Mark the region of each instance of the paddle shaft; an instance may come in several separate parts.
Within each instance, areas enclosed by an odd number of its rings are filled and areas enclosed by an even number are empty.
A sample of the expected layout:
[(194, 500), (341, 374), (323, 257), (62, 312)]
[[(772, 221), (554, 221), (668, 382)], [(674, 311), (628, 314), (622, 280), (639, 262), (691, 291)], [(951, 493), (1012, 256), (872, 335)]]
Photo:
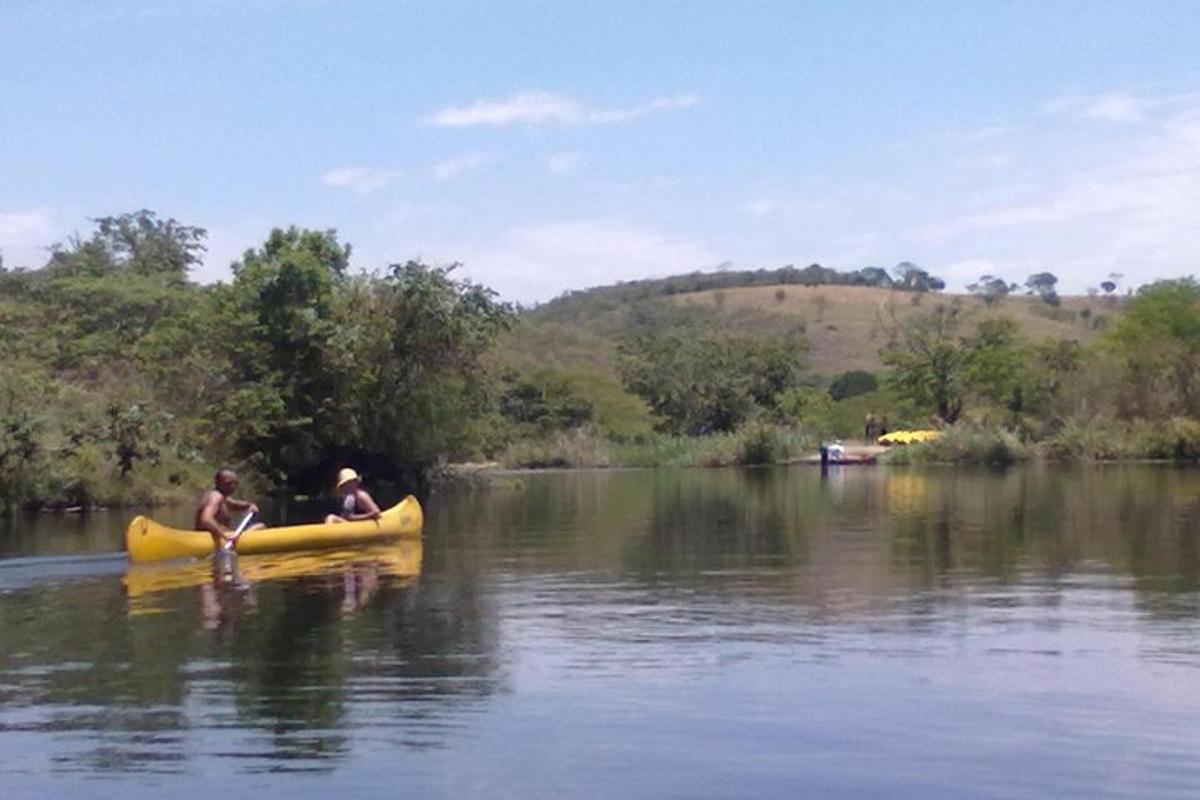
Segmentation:
[(245, 515), (235, 530), (233, 536), (222, 544), (222, 550), (227, 552), (233, 550), (239, 537), (240, 537), (247, 527), (254, 514), (253, 510)]

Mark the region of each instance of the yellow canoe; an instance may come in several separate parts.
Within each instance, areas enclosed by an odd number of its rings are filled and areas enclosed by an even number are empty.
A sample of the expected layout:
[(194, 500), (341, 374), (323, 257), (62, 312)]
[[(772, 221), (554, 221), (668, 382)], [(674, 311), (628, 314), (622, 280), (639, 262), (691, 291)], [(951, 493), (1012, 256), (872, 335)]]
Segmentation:
[[(331, 524), (318, 523), (247, 531), (238, 540), (236, 549), (239, 554), (248, 554), (321, 549), (350, 546), (405, 536), (420, 536), (423, 525), (422, 509), (415, 497), (409, 496), (382, 513), (381, 519)], [(188, 557), (203, 558), (215, 552), (212, 537), (207, 532), (176, 529), (160, 524), (145, 516), (138, 516), (131, 521), (126, 532), (126, 549), (132, 562), (146, 562)]]

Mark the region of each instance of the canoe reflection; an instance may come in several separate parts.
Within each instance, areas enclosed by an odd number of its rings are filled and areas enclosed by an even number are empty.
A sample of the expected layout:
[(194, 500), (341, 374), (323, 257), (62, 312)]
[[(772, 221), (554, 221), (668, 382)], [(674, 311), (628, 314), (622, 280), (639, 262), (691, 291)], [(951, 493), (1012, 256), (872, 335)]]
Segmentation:
[(341, 613), (351, 614), (365, 607), (377, 591), (383, 578), (393, 584), (413, 582), (421, 571), (422, 545), (421, 540), (402, 540), (391, 543), (359, 548), (241, 556), (233, 555), (175, 564), (133, 564), (126, 571), (123, 580), (130, 616), (159, 613), (159, 601), (169, 592), (194, 587), (200, 588), (202, 622), (206, 628), (218, 627), (231, 619), (256, 610), (255, 585), (264, 582), (304, 578), (329, 585), (330, 590), (341, 590)]

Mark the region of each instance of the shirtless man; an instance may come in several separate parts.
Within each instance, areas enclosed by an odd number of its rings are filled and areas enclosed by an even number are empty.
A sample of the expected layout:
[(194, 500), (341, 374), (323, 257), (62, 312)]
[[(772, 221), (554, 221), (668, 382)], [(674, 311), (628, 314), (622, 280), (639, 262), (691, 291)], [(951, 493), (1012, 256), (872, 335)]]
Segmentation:
[[(243, 512), (258, 513), (259, 507), (251, 502), (235, 499), (232, 495), (237, 490), (239, 483), (236, 473), (228, 469), (221, 469), (214, 474), (214, 488), (205, 491), (195, 515), (194, 524), (195, 530), (208, 532), (212, 535), (215, 549), (220, 550), (225, 541), (232, 539), (232, 533), (235, 527), (231, 512)], [(265, 528), (263, 523), (255, 523), (246, 530), (253, 530)]]

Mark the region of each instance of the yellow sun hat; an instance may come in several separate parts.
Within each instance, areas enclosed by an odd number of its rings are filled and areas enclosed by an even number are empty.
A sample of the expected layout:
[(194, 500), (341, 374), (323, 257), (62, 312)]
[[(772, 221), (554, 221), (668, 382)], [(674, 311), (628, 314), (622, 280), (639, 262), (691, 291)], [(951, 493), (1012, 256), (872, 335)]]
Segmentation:
[(342, 468), (337, 475), (336, 488), (341, 488), (341, 486), (350, 481), (356, 481), (360, 480), (360, 477), (356, 471), (350, 468)]

